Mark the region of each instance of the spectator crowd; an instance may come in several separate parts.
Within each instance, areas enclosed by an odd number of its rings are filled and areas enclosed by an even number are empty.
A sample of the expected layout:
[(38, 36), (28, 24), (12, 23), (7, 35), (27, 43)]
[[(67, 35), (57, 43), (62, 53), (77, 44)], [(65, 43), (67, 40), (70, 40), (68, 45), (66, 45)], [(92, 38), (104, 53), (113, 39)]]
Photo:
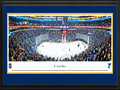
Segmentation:
[[(29, 60), (36, 61), (55, 61), (53, 60), (58, 61), (54, 59), (56, 58), (46, 57), (48, 56), (38, 55), (40, 54), (36, 52), (36, 37), (43, 34), (48, 34), (49, 38), (49, 42), (61, 42), (61, 31), (50, 30), (38, 29), (21, 29), (15, 32), (11, 32), (14, 33), (10, 35), (9, 38), (9, 59), (12, 61), (25, 61)], [(107, 32), (109, 31), (98, 29), (82, 29), (78, 30), (71, 30), (67, 31), (67, 42), (71, 42), (76, 40), (76, 33), (80, 33), (83, 34), (88, 35), (88, 33), (90, 33), (89, 38), (89, 48), (83, 52), (78, 55), (72, 56), (71, 55), (71, 59), (65, 58), (66, 59), (60, 61), (65, 61), (97, 61), (107, 61), (111, 60), (111, 34)]]
[[(27, 27), (29, 28), (22, 28), (11, 30), (10, 29), (11, 34), (9, 36), (9, 60), (12, 61), (57, 61), (59, 60), (52, 57), (49, 57), (41, 55), (36, 51), (37, 46), (36, 45), (36, 37), (43, 34), (48, 34), (49, 38), (49, 42), (61, 42), (62, 35), (61, 30), (47, 30), (43, 27), (44, 28), (31, 28)], [(111, 35), (110, 31), (112, 30), (100, 29), (89, 28), (79, 29), (78, 28), (75, 30), (69, 30), (67, 31), (66, 40), (68, 42), (76, 41), (76, 33), (84, 34), (89, 36), (89, 45), (88, 49), (87, 49), (78, 55), (71, 56), (70, 58), (65, 58), (58, 61), (110, 61), (111, 59)], [(28, 20), (18, 19), (14, 17), (10, 17), (9, 20), (9, 25), (12, 26), (50, 26), (61, 26), (62, 24), (62, 22), (61, 21), (49, 22), (44, 22), (32, 21)], [(89, 22), (67, 22), (66, 25), (69, 26), (111, 26), (111, 19), (107, 19), (105, 20)], [(20, 23), (23, 22), (25, 23)]]

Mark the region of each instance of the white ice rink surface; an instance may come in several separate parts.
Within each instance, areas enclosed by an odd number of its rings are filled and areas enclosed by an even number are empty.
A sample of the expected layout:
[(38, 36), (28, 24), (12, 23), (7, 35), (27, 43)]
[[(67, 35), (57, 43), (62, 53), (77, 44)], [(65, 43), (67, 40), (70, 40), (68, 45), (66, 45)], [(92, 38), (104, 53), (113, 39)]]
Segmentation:
[[(44, 42), (37, 47), (37, 51), (38, 53), (44, 55), (42, 56), (53, 57), (56, 59), (58, 58), (59, 59), (69, 58), (69, 59), (76, 54), (78, 55), (79, 54), (83, 51), (87, 49), (88, 47), (89, 46), (85, 43), (81, 41), (76, 41), (72, 42), (66, 43), (61, 43), (53, 42), (55, 43), (51, 42)], [(79, 48), (78, 46), (79, 43)]]

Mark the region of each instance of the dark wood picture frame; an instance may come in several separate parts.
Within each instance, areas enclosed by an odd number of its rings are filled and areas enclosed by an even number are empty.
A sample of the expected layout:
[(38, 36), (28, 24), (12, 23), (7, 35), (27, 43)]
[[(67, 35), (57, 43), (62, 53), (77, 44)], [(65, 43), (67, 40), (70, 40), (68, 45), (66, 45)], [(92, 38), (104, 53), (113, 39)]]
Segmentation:
[[(1, 0), (0, 3), (0, 35), (1, 33), (0, 38), (0, 50), (1, 54), (0, 55), (1, 55), (0, 64), (0, 89), (22, 89), (20, 90), (27, 89), (74, 89), (72, 90), (77, 89), (120, 89), (120, 64), (119, 66), (120, 62), (120, 50), (119, 52), (120, 48), (120, 29), (119, 31), (120, 27), (120, 1), (118, 0), (63, 0), (57, 1), (53, 0), (49, 1), (51, 0), (33, 0), (35, 1), (31, 0), (30, 1), (28, 0)], [(46, 84), (42, 85), (16, 85), (18, 84), (14, 85), (4, 85), (3, 82), (3, 6), (5, 5), (9, 5), (7, 6), (11, 5), (30, 6), (40, 5), (43, 6), (47, 5), (50, 6), (65, 6), (63, 5), (70, 6), (74, 6), (79, 5), (77, 6), (82, 5), (80, 6), (88, 5), (88, 6), (107, 5), (117, 6), (117, 37), (118, 35), (117, 40), (117, 85), (95, 85), (91, 84), (87, 85), (74, 85), (76, 84), (70, 85), (72, 84), (68, 85), (62, 84), (63, 85), (59, 84), (61, 85), (56, 84), (52, 85), (49, 84), (45, 85)]]

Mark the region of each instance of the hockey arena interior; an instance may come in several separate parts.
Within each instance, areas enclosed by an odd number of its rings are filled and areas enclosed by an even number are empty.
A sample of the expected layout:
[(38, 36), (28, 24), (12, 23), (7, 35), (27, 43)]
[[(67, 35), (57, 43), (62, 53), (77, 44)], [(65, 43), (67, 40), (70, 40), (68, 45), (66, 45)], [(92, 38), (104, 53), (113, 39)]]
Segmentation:
[(80, 15), (76, 16), (64, 15), (58, 15), (60, 16), (54, 15), (28, 15), (24, 16), (20, 15), (13, 15), (9, 16), (9, 28), (8, 32), (9, 48), (9, 61), (110, 61), (111, 59), (111, 43), (112, 29), (111, 18), (113, 18), (109, 15)]

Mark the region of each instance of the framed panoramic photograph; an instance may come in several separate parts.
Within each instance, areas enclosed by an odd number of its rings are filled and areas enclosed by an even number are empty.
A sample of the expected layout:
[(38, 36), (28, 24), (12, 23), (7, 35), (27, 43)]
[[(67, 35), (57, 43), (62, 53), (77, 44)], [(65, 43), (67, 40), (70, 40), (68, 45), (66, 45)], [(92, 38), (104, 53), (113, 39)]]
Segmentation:
[(10, 88), (13, 89), (21, 87), (21, 89), (25, 88), (48, 89), (56, 87), (64, 89), (64, 87), (74, 89), (74, 88), (81, 89), (79, 88), (87, 89), (85, 88), (92, 89), (96, 87), (93, 86), (99, 86), (95, 89), (99, 88), (103, 89), (106, 85), (108, 88), (113, 88), (117, 89), (120, 88), (120, 81), (119, 79), (120, 73), (118, 64), (120, 63), (119, 60), (120, 55), (119, 54), (119, 20), (119, 0), (111, 1), (113, 0), (107, 1), (100, 1), (100, 0), (88, 3), (88, 1), (73, 1), (65, 1), (67, 2), (59, 1), (52, 2), (44, 1), (21, 1), (23, 0), (15, 1), (10, 1), (3, 0), (1, 3), (1, 44), (2, 49), (1, 56), (1, 87), (6, 89), (10, 86), (14, 86)]
[(7, 13), (7, 68), (7, 73), (10, 74), (38, 74), (92, 74), (113, 74), (113, 13)]

